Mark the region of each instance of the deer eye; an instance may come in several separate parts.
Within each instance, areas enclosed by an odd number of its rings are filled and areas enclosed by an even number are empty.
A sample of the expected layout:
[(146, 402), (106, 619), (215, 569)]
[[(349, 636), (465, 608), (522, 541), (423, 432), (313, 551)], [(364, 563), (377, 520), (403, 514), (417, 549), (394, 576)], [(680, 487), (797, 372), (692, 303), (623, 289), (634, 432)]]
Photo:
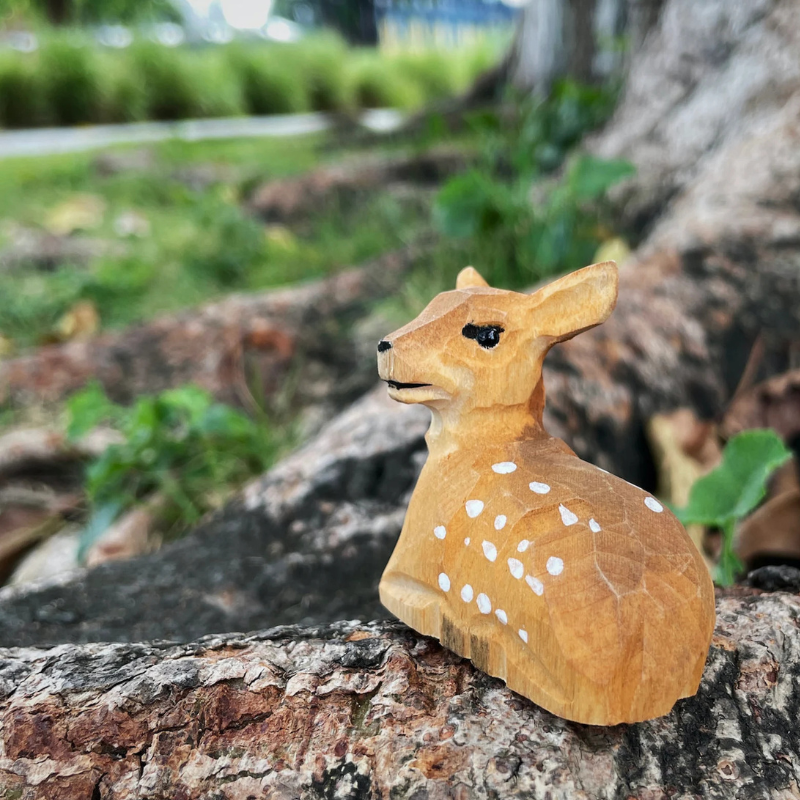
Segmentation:
[(476, 340), (480, 346), (486, 349), (494, 348), (500, 342), (500, 335), (504, 330), (501, 326), (493, 325), (479, 326), (469, 323), (462, 328), (462, 335), (466, 338)]

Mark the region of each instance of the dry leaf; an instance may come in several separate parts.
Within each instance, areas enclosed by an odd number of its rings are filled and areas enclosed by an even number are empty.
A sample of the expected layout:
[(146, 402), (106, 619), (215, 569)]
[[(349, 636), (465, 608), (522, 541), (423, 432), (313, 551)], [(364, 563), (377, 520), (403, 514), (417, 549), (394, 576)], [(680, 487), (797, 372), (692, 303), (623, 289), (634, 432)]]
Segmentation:
[(62, 340), (82, 340), (90, 338), (96, 333), (100, 325), (100, 318), (95, 306), (91, 301), (79, 301), (60, 319), (56, 327), (58, 338)]
[(778, 470), (770, 482), (768, 499), (745, 520), (739, 526), (736, 539), (736, 552), (750, 569), (769, 564), (800, 564), (800, 483), (797, 460), (793, 459)]
[(297, 250), (297, 240), (291, 231), (286, 226), (274, 224), (266, 226), (265, 231), (265, 235), (269, 245), (278, 249), (291, 252)]
[[(714, 427), (711, 423), (700, 421), (690, 409), (679, 409), (668, 414), (659, 414), (651, 418), (647, 427), (648, 438), (654, 453), (659, 480), (658, 494), (676, 506), (686, 506), (690, 491), (694, 482), (721, 462), (721, 451)], [(689, 525), (686, 530), (701, 553), (705, 553), (705, 528), (699, 525)]]
[(744, 392), (734, 400), (724, 417), (721, 428), (723, 434), (727, 439), (742, 430), (756, 428), (772, 428), (787, 442), (800, 434), (800, 370), (793, 370), (765, 381)]
[(133, 211), (124, 211), (115, 218), (113, 225), (114, 230), (117, 236), (125, 238), (132, 237), (145, 237), (149, 235), (151, 227), (150, 223), (146, 217), (140, 213)]
[(631, 254), (631, 250), (627, 242), (622, 237), (614, 237), (603, 242), (597, 250), (593, 259), (594, 263), (599, 263), (610, 260), (615, 262), (619, 265), (623, 264)]
[(105, 201), (100, 196), (85, 194), (76, 194), (69, 199), (59, 204), (52, 209), (47, 216), (44, 226), (49, 232), (58, 235), (68, 235), (80, 230), (92, 230), (102, 225), (106, 207)]
[(86, 559), (87, 566), (92, 567), (109, 561), (127, 559), (147, 552), (152, 549), (154, 531), (159, 515), (167, 502), (163, 495), (156, 495), (145, 502), (127, 512), (111, 525), (89, 549)]
[(11, 356), (14, 351), (14, 345), (12, 340), (4, 336), (0, 335), (0, 359)]

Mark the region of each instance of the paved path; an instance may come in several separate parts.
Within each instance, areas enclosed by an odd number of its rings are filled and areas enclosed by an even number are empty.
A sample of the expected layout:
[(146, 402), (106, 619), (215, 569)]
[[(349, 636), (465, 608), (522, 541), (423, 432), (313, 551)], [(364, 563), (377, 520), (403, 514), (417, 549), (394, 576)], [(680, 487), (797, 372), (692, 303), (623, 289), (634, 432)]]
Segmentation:
[[(15, 131), (0, 131), (0, 158), (18, 156), (47, 155), (88, 150), (118, 144), (131, 144), (155, 142), (170, 139), (187, 141), (255, 137), (287, 137), (323, 131), (333, 126), (334, 120), (331, 116), (319, 113), (194, 120), (174, 122), (158, 122), (66, 128), (50, 128)], [(367, 128), (377, 131), (390, 131), (400, 126), (405, 118), (403, 113), (392, 109), (365, 111), (360, 121)]]

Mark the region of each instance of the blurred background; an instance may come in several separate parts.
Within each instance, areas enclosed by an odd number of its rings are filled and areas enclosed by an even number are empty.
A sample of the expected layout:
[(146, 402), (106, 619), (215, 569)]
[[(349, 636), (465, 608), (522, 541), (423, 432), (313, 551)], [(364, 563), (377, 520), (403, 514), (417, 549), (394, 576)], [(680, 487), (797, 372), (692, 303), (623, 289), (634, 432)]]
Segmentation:
[[(685, 257), (693, 288), (669, 289), (668, 273), (646, 268), (648, 254), (704, 253), (731, 204), (724, 179), (708, 178), (709, 199), (685, 216), (670, 222), (705, 156), (725, 174), (737, 160), (722, 148), (727, 138), (788, 109), (797, 78), (790, 63), (773, 56), (799, 35), (777, 0), (754, 12), (745, 2), (649, 0), (0, 0), (0, 582), (20, 585), (108, 562), (157, 553), (229, 502), (243, 485), (304, 444), (375, 384), (374, 345), (381, 336), (414, 316), (469, 263), (502, 289), (529, 290), (546, 279), (606, 258), (629, 264), (641, 328), (621, 322), (597, 356), (562, 363), (561, 373), (579, 382), (605, 357), (603, 377), (575, 401), (556, 385), (552, 421), (581, 454), (683, 507), (696, 480), (722, 463), (725, 443), (744, 428), (774, 427), (771, 440), (744, 446), (756, 504), (763, 498), (770, 474), (788, 460), (794, 425), (723, 420), (732, 399), (796, 367), (793, 329), (776, 338), (762, 332), (760, 299), (741, 312), (748, 325), (719, 321), (733, 301), (703, 294), (697, 262)], [(694, 536), (724, 583), (770, 558), (751, 529), (749, 550), (734, 552), (734, 531), (751, 510), (701, 512), (693, 505)], [(781, 501), (786, 522), (759, 522), (760, 529), (791, 531), (775, 547), (781, 563), (800, 563), (800, 510)], [(708, 324), (713, 345), (688, 339)], [(774, 16), (783, 44), (770, 41), (767, 21)], [(800, 487), (787, 477), (792, 503), (800, 503)], [(691, 236), (685, 221), (703, 220)]]

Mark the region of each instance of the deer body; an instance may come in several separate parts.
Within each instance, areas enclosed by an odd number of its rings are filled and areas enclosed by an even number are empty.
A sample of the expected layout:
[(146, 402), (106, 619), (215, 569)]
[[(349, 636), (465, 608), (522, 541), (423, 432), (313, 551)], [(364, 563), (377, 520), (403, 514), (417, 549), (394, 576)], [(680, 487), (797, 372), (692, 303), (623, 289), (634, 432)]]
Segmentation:
[(541, 423), (544, 400), (540, 365), (550, 345), (605, 319), (616, 300), (616, 268), (604, 263), (573, 274), (530, 296), (490, 289), (474, 271), (461, 273), (458, 290), (439, 295), (417, 320), (381, 342), (379, 357), (380, 376), (389, 382), (391, 395), (404, 402), (423, 402), (433, 410), (433, 422), (427, 437), (430, 453), (410, 503), (402, 533), (380, 584), (382, 604), (414, 629), (440, 639), (443, 644), (551, 712), (580, 722), (603, 725), (644, 720), (667, 713), (678, 698), (694, 694), (700, 681), (714, 623), (714, 590), (704, 562), (679, 522), (650, 494), (581, 460), (563, 442), (546, 434)]

